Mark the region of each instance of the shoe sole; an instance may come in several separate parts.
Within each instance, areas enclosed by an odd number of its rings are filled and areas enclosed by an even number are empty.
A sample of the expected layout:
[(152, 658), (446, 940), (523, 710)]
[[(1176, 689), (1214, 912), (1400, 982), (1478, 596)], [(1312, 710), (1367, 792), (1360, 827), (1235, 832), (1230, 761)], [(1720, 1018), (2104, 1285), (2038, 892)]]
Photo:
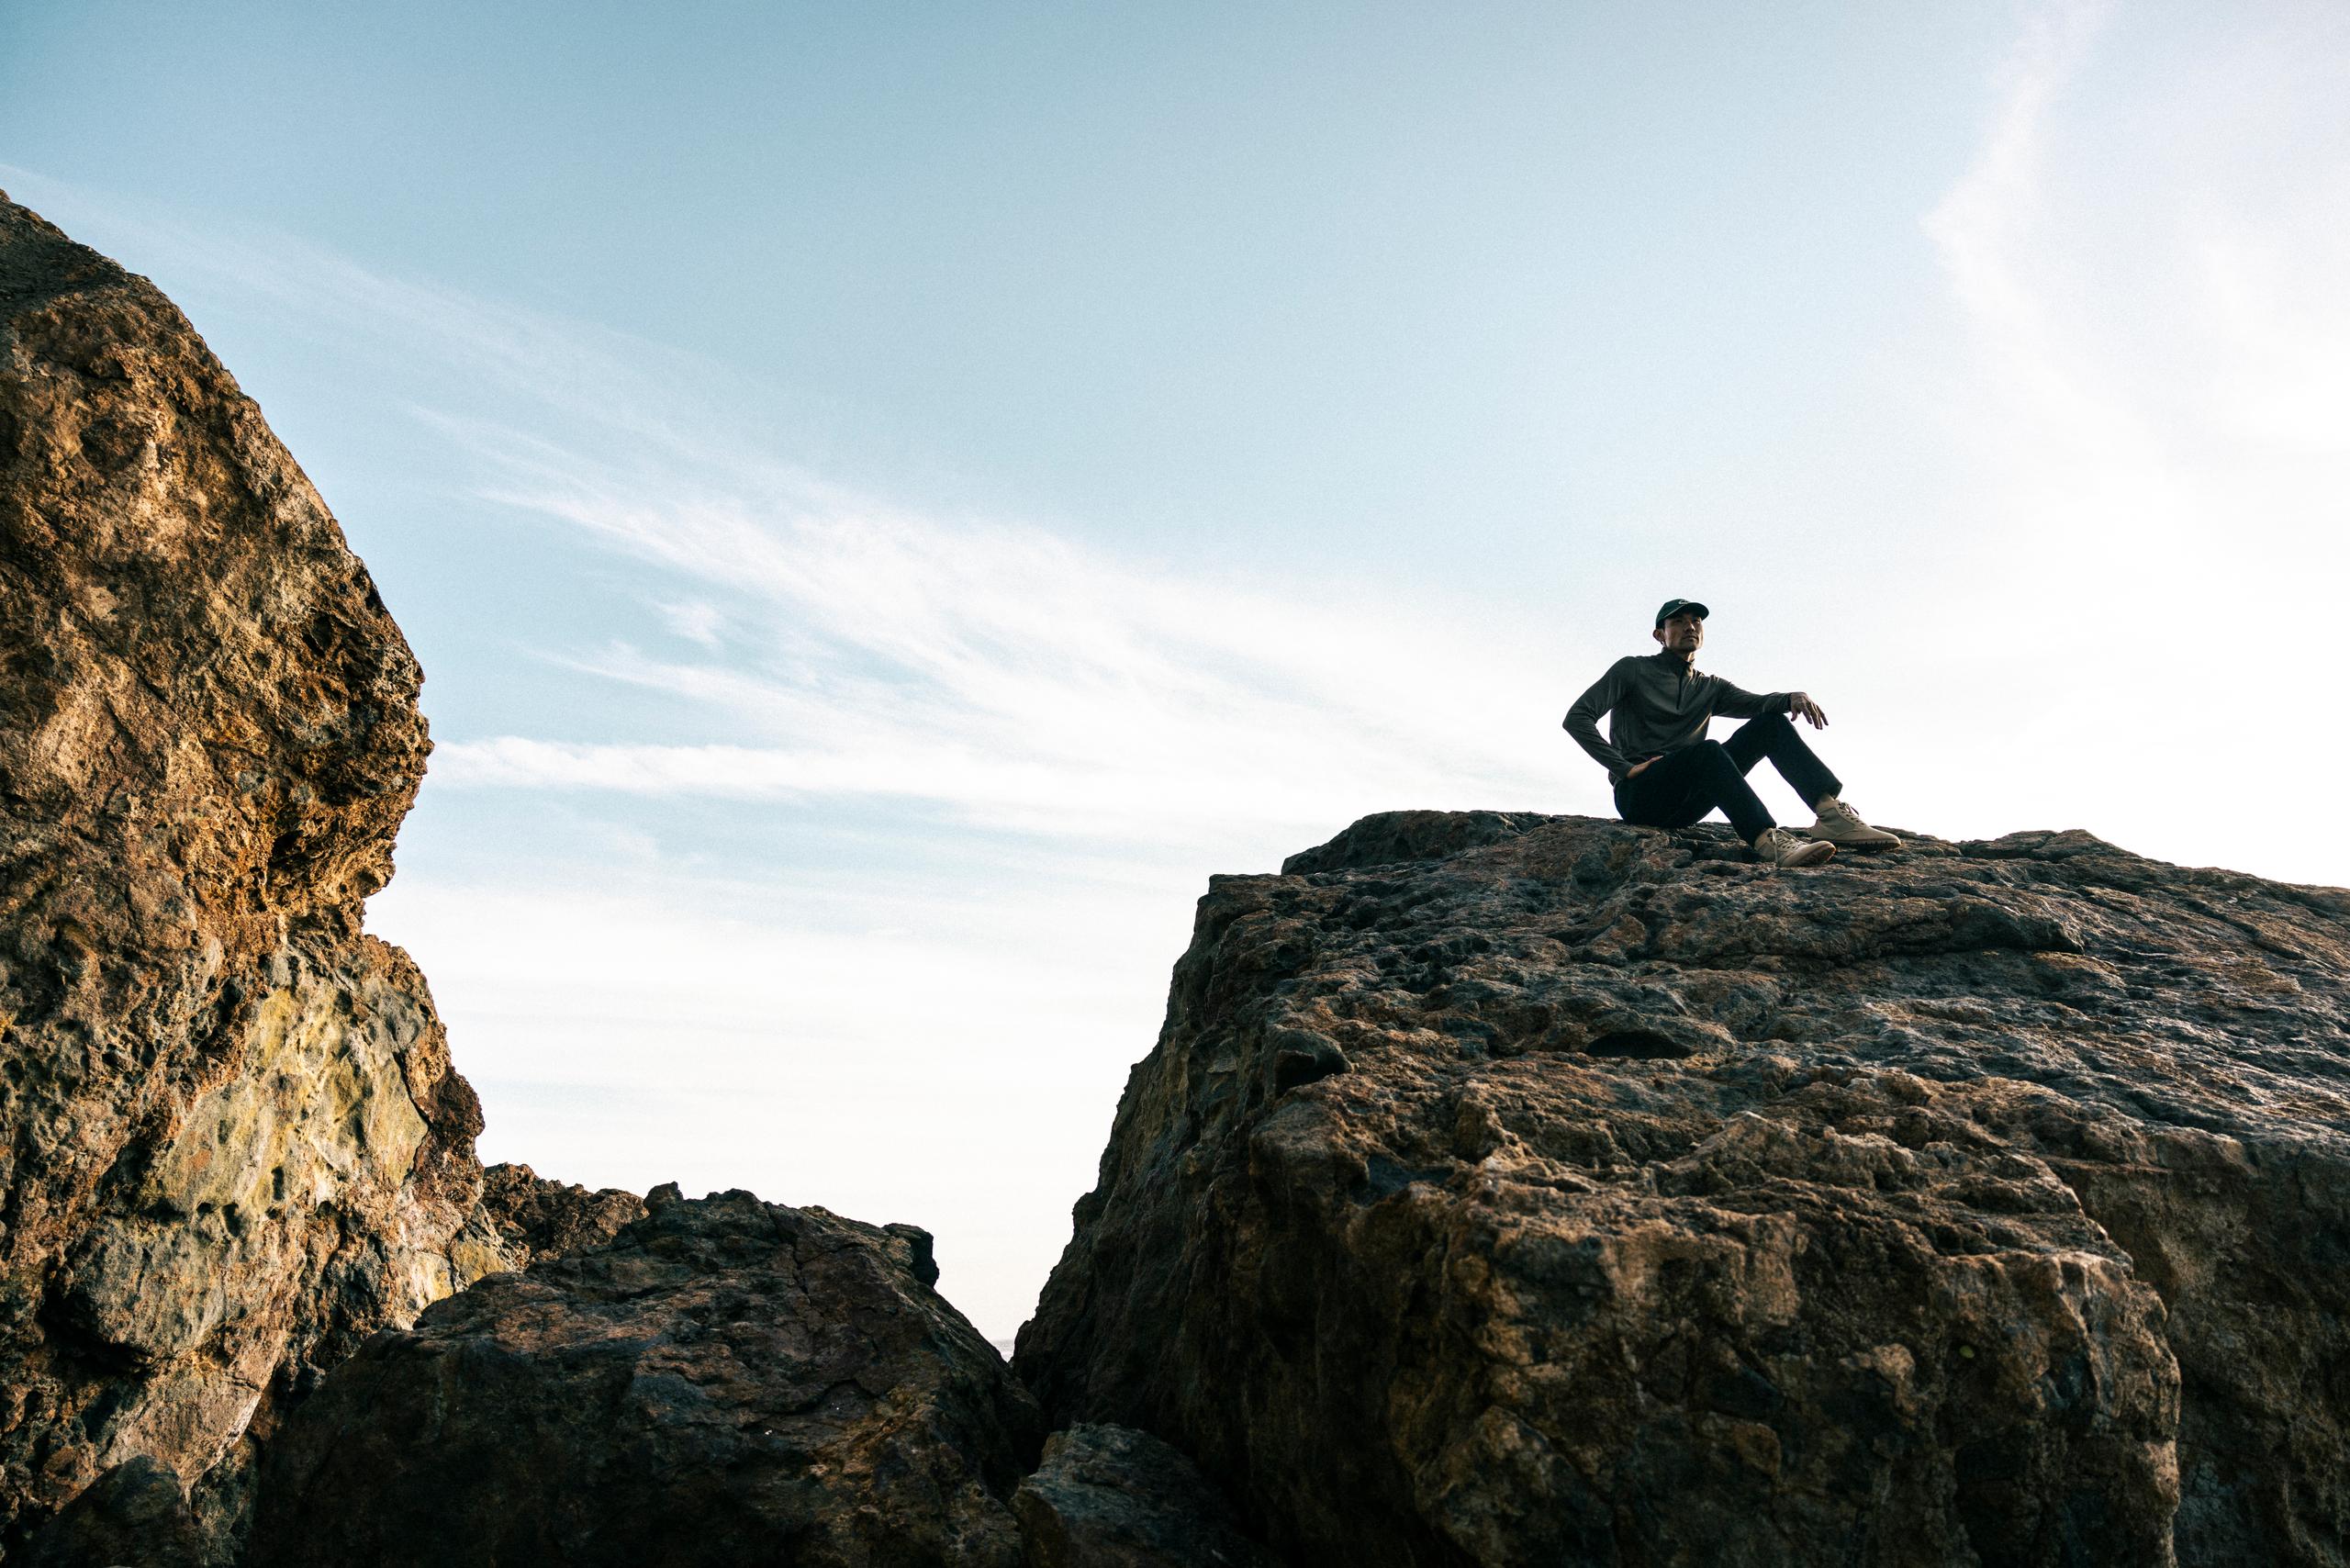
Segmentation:
[[(1824, 840), (1811, 840), (1777, 863), (1782, 868), (1807, 868), (1824, 864), (1832, 859), (1836, 852), (1836, 846)], [(1810, 852), (1815, 849), (1825, 851), (1816, 855)]]
[(1866, 839), (1839, 839), (1807, 832), (1805, 836), (1811, 842), (1828, 844), (1835, 847), (1864, 852), (1895, 850), (1903, 847), (1903, 842), (1896, 838)]

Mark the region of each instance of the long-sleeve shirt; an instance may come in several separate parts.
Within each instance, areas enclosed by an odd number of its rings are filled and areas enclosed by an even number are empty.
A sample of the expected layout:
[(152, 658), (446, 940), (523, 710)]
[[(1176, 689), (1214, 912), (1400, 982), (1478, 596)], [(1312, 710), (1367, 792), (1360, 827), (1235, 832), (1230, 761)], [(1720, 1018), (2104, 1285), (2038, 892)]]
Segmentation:
[[(1619, 782), (1637, 761), (1703, 742), (1710, 716), (1750, 717), (1788, 711), (1790, 692), (1754, 694), (1718, 677), (1703, 674), (1677, 655), (1661, 653), (1620, 658), (1572, 704), (1562, 723), (1583, 750), (1606, 769), (1611, 785)], [(1608, 739), (1601, 739), (1597, 721), (1603, 713), (1609, 715)]]

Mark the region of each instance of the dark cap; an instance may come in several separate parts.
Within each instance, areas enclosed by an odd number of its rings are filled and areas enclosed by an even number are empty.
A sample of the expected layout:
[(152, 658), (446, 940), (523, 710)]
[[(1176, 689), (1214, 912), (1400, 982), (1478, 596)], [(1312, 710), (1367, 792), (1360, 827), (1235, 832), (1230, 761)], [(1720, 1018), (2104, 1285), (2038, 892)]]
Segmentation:
[(1710, 611), (1704, 604), (1692, 600), (1681, 599), (1673, 599), (1666, 600), (1657, 612), (1654, 624), (1659, 627), (1677, 613), (1691, 612), (1702, 621), (1708, 617)]

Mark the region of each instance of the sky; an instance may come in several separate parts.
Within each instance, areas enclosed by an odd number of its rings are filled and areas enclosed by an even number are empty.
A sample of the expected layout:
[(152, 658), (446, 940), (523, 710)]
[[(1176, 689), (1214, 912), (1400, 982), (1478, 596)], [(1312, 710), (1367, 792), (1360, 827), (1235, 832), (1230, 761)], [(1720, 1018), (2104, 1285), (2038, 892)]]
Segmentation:
[(437, 752), (369, 926), (418, 956), (488, 1119), (481, 1152), (588, 1185), (729, 1189), (934, 1231), (945, 1294), (1000, 1340), (1034, 1307), (1213, 872), (1265, 872), (1372, 810), (1478, 807), (1607, 814), (1606, 778), (1559, 731), (1563, 709), (1679, 595), (1712, 607), (1704, 666), (1754, 689), (1807, 689), (1832, 720), (1817, 743), (1869, 819), (1953, 837), (2079, 825), (2139, 853), (2331, 886), (2350, 883), (2333, 610), (2350, 567), (2350, 12), (2336, 5), (163, 5), (19, 0), (0, 8), (0, 187), (165, 288), (239, 378), (331, 505), (421, 659)]

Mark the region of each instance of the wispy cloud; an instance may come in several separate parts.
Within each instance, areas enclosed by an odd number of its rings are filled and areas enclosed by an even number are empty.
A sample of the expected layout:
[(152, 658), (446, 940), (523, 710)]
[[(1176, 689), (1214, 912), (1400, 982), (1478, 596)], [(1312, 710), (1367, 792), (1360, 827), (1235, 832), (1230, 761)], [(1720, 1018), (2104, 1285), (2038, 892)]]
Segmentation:
[(673, 747), (506, 735), (445, 745), (434, 767), (444, 784), (714, 793), (870, 794), (935, 801), (981, 823), (1048, 833), (1213, 835), (1220, 823), (1309, 829), (1381, 803), (1539, 800), (1557, 787), (1556, 690), (1491, 635), (1391, 603), (1315, 599), (1153, 567), (1023, 526), (918, 518), (872, 501), (746, 482), (741, 496), (695, 500), (644, 496), (626, 478), (583, 483), (576, 468), (556, 484), (508, 483), (498, 493), (511, 504), (567, 521), (588, 536), (722, 599), (730, 641), (684, 661), (611, 645), (584, 660), (606, 678), (671, 696), (702, 712), (712, 744)]
[(1968, 171), (1925, 219), (1966, 335), (1969, 372), (1953, 391), (1953, 421), (1976, 460), (1978, 534), (1969, 573), (1952, 579), (1942, 638), (2008, 662), (2045, 691), (1998, 714), (1987, 767), (2006, 767), (2064, 815), (2157, 853), (2340, 879), (2350, 859), (2312, 854), (2290, 818), (2234, 820), (2210, 810), (2266, 767), (2350, 761), (2333, 734), (2311, 734), (2285, 689), (2246, 672), (2254, 666), (2290, 667), (2311, 646), (2288, 619), (2315, 586), (2350, 577), (2350, 311), (2330, 281), (2350, 263), (2350, 115), (2327, 83), (2350, 67), (2350, 28), (2309, 25), (2289, 9), (2158, 24), (2145, 13), (2097, 3), (2034, 6), (1998, 81), (1986, 131)]
[[(2350, 122), (2337, 106), (2300, 126), (2276, 123), (2295, 75), (2324, 77), (2294, 53), (2313, 50), (2350, 65), (2350, 38), (2253, 26), (2152, 39), (2128, 37), (2134, 17), (2106, 3), (2059, 3), (2033, 8), (2001, 74), (1988, 127), (1969, 170), (1925, 220), (1977, 353), (1969, 413), (2011, 497), (2026, 505), (2019, 528), (2042, 544), (2104, 551), (2121, 523), (2139, 548), (2115, 566), (2135, 576), (2175, 562), (2157, 548), (2244, 526), (2244, 488), (2295, 510), (2281, 532), (2295, 536), (2309, 506), (2339, 496), (2299, 481), (2283, 496), (2263, 482), (2280, 455), (2350, 457), (2350, 308), (2326, 282), (2350, 256)], [(2153, 99), (2100, 73), (2100, 47), (2110, 39), (2195, 58), (2204, 70), (2154, 73), (2172, 89)], [(2204, 595), (2215, 586), (2206, 574), (2159, 573), (2169, 588)], [(2113, 126), (2127, 125), (2127, 162), (2114, 162)]]
[[(370, 922), (417, 953), (489, 1107), (488, 1151), (590, 1182), (702, 1181), (935, 1226), (951, 1290), (992, 1334), (1016, 1327), (1064, 1236), (1128, 1062), (1147, 1049), (1193, 898), (1211, 871), (1262, 868), (1375, 808), (1600, 804), (1601, 787), (1556, 727), (1567, 696), (1551, 636), (1467, 617), (1331, 562), (1309, 580), (1237, 577), (1014, 520), (924, 510), (815, 476), (760, 428), (760, 390), (690, 357), (380, 274), (282, 237), (192, 229), (51, 188), (42, 198), (76, 228), (188, 290), (259, 305), (272, 330), (330, 344), (329, 364), (411, 417), (406, 464), (504, 510), (549, 560), (601, 562), (636, 601), (644, 633), (623, 640), (602, 620), (536, 628), (522, 672), (547, 721), (467, 729), (443, 719), (399, 879), (371, 904)], [(794, 805), (791, 848), (760, 847), (763, 812), (722, 812), (744, 801)], [(480, 823), (518, 810), (542, 825), (530, 851), (483, 839)], [(434, 669), (476, 694), (503, 678), (489, 670)], [(583, 1121), (579, 1095), (600, 1094), (610, 1114)], [(697, 832), (693, 853), (656, 850)]]
[(2081, 256), (2064, 243), (2065, 191), (2050, 165), (2059, 154), (2049, 123), (2111, 20), (2112, 6), (2098, 0), (2062, 0), (2026, 11), (2023, 29), (2000, 70), (1987, 129), (1969, 170), (1924, 220), (1971, 334), (1979, 381), (1972, 408), (1978, 450), (1995, 459), (2005, 491), (1993, 511), (2011, 523), (1998, 533), (2030, 566), (2026, 591), (2017, 601), (2044, 614), (2053, 606), (2028, 588), (2035, 577), (2059, 600), (2100, 564), (2134, 577), (2132, 562), (2111, 560), (2111, 527), (2125, 524), (2144, 543), (2177, 529), (2181, 499), (2165, 449), (2079, 308)]
[(647, 615), (691, 648), (666, 655), (595, 637), (538, 650), (574, 670), (666, 700), (693, 741), (574, 733), (443, 734), (432, 762), (432, 788), (918, 801), (974, 825), (1038, 834), (1214, 844), (1232, 834), (1319, 834), (1381, 806), (1556, 803), (1563, 778), (1600, 803), (1556, 724), (1568, 692), (1528, 633), (1473, 622), (1350, 574), (1342, 559), (1313, 581), (1235, 580), (1006, 520), (925, 512), (823, 479), (776, 450), (752, 413), (759, 395), (722, 367), (653, 345), (375, 273), (327, 250), (274, 236), (220, 234), (124, 211), (106, 217), (144, 253), (266, 300), (276, 315), (357, 349), (444, 371), (411, 409), (470, 465), (476, 494), (554, 525), (581, 545), (626, 560)]

